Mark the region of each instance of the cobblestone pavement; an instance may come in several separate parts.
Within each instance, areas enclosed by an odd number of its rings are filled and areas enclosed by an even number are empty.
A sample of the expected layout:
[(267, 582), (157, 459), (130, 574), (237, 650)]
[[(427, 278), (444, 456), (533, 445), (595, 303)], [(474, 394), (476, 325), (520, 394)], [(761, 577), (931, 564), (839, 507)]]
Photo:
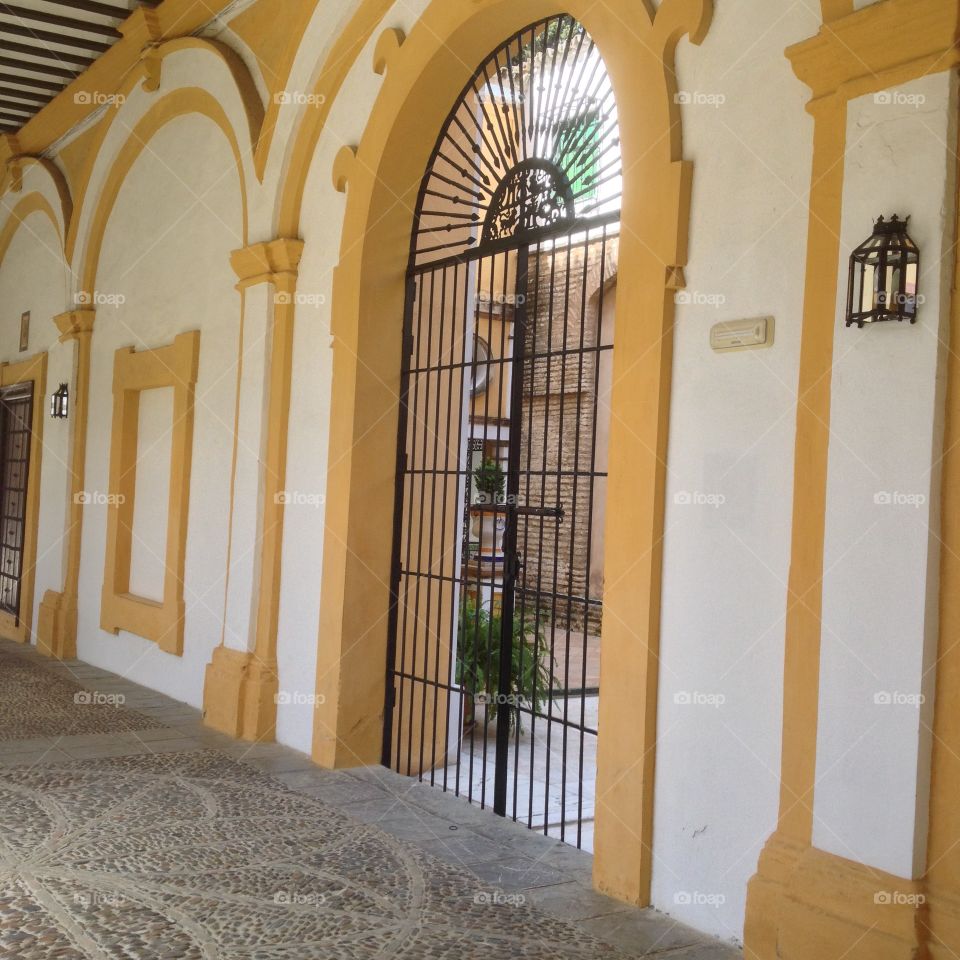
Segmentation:
[(0, 651), (0, 741), (31, 739), (35, 737), (118, 732), (159, 726), (157, 721), (130, 710), (116, 710), (116, 694), (105, 693), (99, 694), (85, 688), (72, 677), (53, 674), (33, 658), (25, 658), (5, 645)]
[[(670, 957), (679, 960), (735, 960), (740, 953), (650, 910), (630, 909), (591, 891), (588, 855), (515, 826), (441, 792), (376, 767), (346, 772), (321, 771), (303, 756), (274, 744), (244, 745), (204, 728), (197, 711), (82, 663), (51, 664), (29, 651), (0, 642), (0, 936), (0, 958), (51, 960), (88, 958), (232, 960), (396, 958), (453, 960)], [(97, 720), (84, 721), (74, 710), (90, 710)], [(99, 698), (76, 697), (78, 690), (97, 691)], [(77, 734), (87, 721), (99, 732)]]

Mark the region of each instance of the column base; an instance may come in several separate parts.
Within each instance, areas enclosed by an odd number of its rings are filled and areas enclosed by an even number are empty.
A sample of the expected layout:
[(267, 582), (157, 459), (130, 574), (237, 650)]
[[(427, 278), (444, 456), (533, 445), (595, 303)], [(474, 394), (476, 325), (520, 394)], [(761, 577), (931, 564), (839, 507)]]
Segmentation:
[(916, 960), (924, 954), (926, 903), (924, 882), (907, 880), (773, 834), (760, 856), (758, 870), (748, 885), (744, 943), (744, 960), (822, 960), (826, 957), (842, 957), (846, 960)]
[(252, 656), (244, 685), (243, 707), (244, 723), (244, 739), (259, 742), (275, 741), (276, 732), (277, 697), (279, 690), (279, 681), (275, 667), (263, 664)]
[(213, 729), (236, 738), (257, 742), (271, 741), (275, 740), (276, 702), (278, 679), (275, 670), (264, 666), (250, 653), (221, 646), (214, 650), (212, 659), (206, 668), (204, 688), (204, 722)]
[(40, 604), (37, 627), (37, 649), (42, 655), (62, 660), (75, 659), (77, 655), (77, 605), (75, 599), (53, 590), (47, 590)]

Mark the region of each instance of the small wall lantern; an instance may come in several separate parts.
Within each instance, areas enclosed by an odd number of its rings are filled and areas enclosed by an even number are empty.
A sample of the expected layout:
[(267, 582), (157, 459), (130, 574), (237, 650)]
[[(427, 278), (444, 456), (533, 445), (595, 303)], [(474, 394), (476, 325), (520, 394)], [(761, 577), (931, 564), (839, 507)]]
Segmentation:
[(50, 417), (58, 419), (65, 419), (68, 415), (69, 403), (68, 384), (61, 382), (57, 390), (51, 396), (51, 400)]
[(916, 322), (918, 298), (917, 287), (919, 272), (919, 250), (907, 233), (909, 217), (902, 221), (895, 215), (889, 220), (879, 217), (869, 238), (854, 250), (850, 258), (846, 326), (857, 324), (860, 329), (867, 323), (891, 320)]

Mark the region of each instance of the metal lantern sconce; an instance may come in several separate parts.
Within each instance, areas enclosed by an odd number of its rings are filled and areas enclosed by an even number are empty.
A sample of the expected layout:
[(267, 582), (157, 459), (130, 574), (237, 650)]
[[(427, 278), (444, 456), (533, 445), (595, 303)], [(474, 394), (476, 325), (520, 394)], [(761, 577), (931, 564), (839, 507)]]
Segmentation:
[(50, 417), (57, 419), (67, 419), (69, 410), (69, 400), (68, 385), (65, 383), (60, 383), (59, 387), (51, 396), (51, 400)]
[(907, 233), (909, 217), (902, 221), (895, 215), (890, 219), (878, 218), (871, 236), (854, 250), (850, 258), (846, 323), (848, 327), (856, 324), (860, 329), (867, 323), (892, 320), (916, 322), (918, 300), (917, 291), (919, 272), (919, 250)]

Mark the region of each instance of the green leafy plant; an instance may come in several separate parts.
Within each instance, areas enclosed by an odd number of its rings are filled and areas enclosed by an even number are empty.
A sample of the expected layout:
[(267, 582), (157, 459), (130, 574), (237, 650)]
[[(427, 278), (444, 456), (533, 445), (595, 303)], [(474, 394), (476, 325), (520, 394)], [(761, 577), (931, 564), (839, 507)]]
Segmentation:
[(485, 458), (481, 464), (473, 470), (473, 475), (475, 484), (478, 491), (482, 496), (482, 503), (502, 503), (504, 494), (506, 478), (503, 470), (498, 460), (491, 458)]
[(487, 719), (495, 721), (501, 708), (507, 707), (511, 732), (519, 717), (518, 711), (512, 708), (522, 703), (541, 713), (548, 699), (550, 685), (550, 657), (544, 634), (545, 617), (537, 618), (533, 611), (514, 618), (511, 657), (511, 676), (509, 689), (502, 694), (499, 688), (500, 661), (502, 638), (502, 622), (499, 613), (491, 613), (472, 598), (467, 598), (460, 604), (456, 673), (457, 682), (462, 686), (473, 702), (486, 702)]

